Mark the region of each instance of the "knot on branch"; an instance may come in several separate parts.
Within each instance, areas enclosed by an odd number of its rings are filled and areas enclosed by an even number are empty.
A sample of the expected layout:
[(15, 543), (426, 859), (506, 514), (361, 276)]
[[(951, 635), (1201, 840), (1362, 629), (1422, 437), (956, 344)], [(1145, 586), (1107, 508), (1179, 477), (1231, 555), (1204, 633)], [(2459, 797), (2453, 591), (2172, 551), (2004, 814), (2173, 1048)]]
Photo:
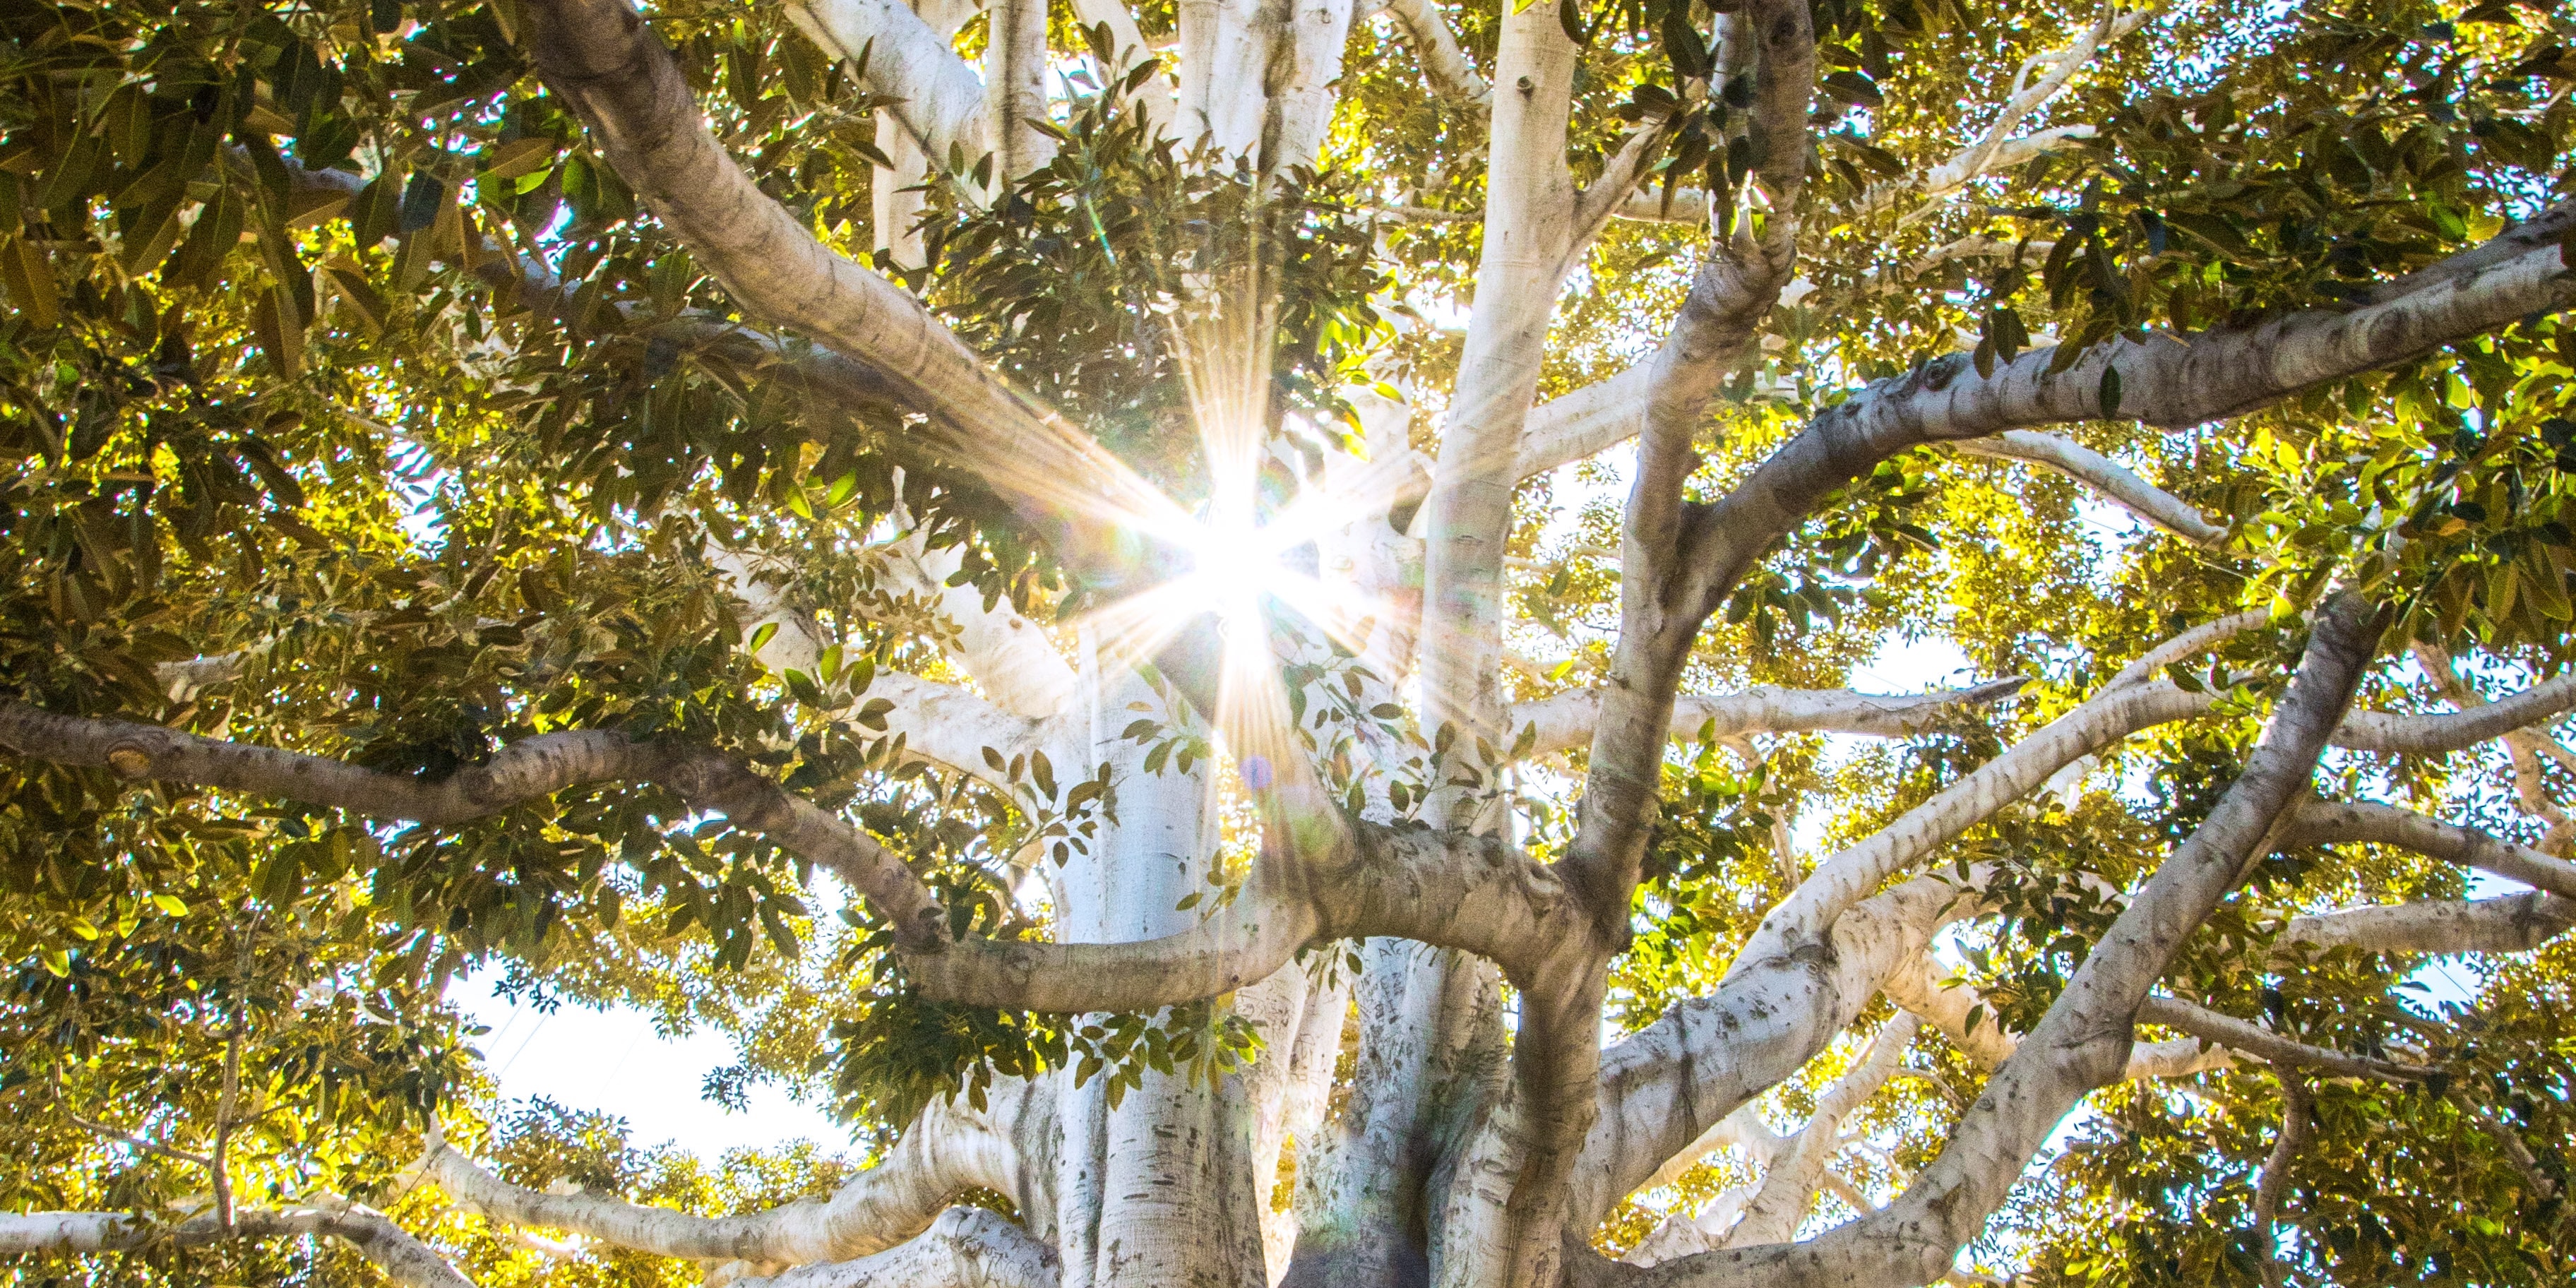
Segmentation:
[(110, 748), (104, 757), (111, 772), (122, 780), (134, 781), (144, 779), (152, 769), (153, 757), (148, 749), (133, 741), (122, 741)]

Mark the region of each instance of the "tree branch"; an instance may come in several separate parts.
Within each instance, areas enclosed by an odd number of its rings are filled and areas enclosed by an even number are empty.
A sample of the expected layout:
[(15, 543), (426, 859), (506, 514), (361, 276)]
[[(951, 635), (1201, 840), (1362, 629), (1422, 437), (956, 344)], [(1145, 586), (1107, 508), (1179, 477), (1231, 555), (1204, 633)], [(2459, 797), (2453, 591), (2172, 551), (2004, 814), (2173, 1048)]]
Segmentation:
[(856, 1260), (805, 1266), (772, 1276), (734, 1280), (732, 1288), (1054, 1288), (1060, 1278), (1055, 1250), (1035, 1239), (1017, 1223), (987, 1208), (950, 1207), (922, 1234), (898, 1247)]
[(1049, 718), (1068, 710), (1078, 688), (1078, 676), (1040, 626), (1000, 599), (987, 606), (981, 591), (969, 584), (949, 584), (962, 565), (964, 550), (958, 547), (929, 548), (926, 535), (916, 530), (882, 548), (880, 586), (899, 596), (912, 596), (956, 625), (954, 636), (940, 641), (942, 649), (998, 706), (1024, 717)]
[(326, 1236), (345, 1241), (401, 1288), (474, 1288), (473, 1284), (444, 1258), (377, 1211), (329, 1195), (311, 1203), (279, 1209), (246, 1209), (233, 1213), (229, 1229), (211, 1213), (165, 1227), (142, 1222), (125, 1213), (55, 1211), (0, 1215), (0, 1254), (77, 1254), (139, 1249), (164, 1240), (182, 1246), (202, 1246), (238, 1239)]
[(1273, 174), (1315, 166), (1333, 118), (1352, 21), (1352, 0), (1310, 0), (1287, 8), (1280, 56), (1273, 58), (1262, 159), (1264, 172)]
[(2287, 830), (2286, 846), (2356, 841), (2394, 846), (2491, 872), (2565, 898), (2576, 899), (2576, 865), (2477, 830), (2441, 821), (2410, 811), (2376, 803), (2310, 801), (2300, 806)]
[(2271, 618), (2267, 610), (2240, 611), (2188, 629), (2153, 647), (2125, 666), (2104, 686), (2106, 691), (2151, 680), (2158, 670), (2192, 658), (2218, 647), (2234, 636), (2268, 624)]
[[(2027, 677), (2009, 677), (1958, 689), (1906, 695), (1871, 694), (1848, 690), (1798, 690), (1763, 685), (1728, 695), (1683, 695), (1676, 700), (1668, 725), (1672, 739), (1693, 739), (1707, 732), (1719, 739), (1759, 733), (1832, 732), (1894, 738), (1917, 736), (1959, 712), (2010, 698), (2028, 684)], [(1565, 751), (1584, 742), (1596, 726), (1605, 691), (1596, 688), (1576, 690), (1513, 706), (1508, 721), (1514, 731), (1534, 724), (1538, 730), (1529, 755), (1540, 756)]]
[(2369, 711), (2355, 712), (2338, 735), (2338, 745), (2353, 749), (2422, 755), (2454, 751), (2553, 719), (2576, 707), (2576, 671), (2507, 697), (2455, 714), (2406, 715)]
[(1812, 1207), (1832, 1156), (1840, 1146), (1839, 1131), (1843, 1119), (1860, 1108), (1903, 1068), (1903, 1057), (1917, 1032), (1917, 1018), (1901, 1011), (1874, 1040), (1865, 1057), (1827, 1091), (1785, 1157), (1770, 1167), (1744, 1215), (1724, 1240), (1730, 1245), (1772, 1242), (1792, 1237)]
[(2110, 690), (2081, 705), (1973, 771), (1869, 837), (1827, 858), (1766, 919), (1742, 952), (1758, 958), (1815, 940), (1848, 907), (1973, 825), (2040, 787), (2058, 770), (2146, 728), (2206, 713), (2212, 699), (2159, 684)]
[(2255, 1231), (2267, 1253), (2266, 1281), (2276, 1286), (2286, 1282), (2286, 1269), (2273, 1228), (2278, 1221), (2281, 1201), (2289, 1192), (2289, 1172), (2313, 1134), (2313, 1098), (2303, 1077), (2284, 1071), (2279, 1080), (2283, 1102), (2282, 1126), (2261, 1170), (2251, 1208)]
[[(1862, 391), (1820, 414), (1724, 498), (1694, 513), (1689, 552), (1691, 606), (1711, 612), (1756, 561), (1829, 495), (1897, 452), (1929, 443), (1983, 437), (2014, 429), (2093, 419), (2112, 412), (2171, 429), (2239, 414), (2322, 383), (2407, 360), (2447, 343), (2500, 328), (2528, 314), (2564, 308), (2571, 290), (2553, 243), (2498, 261), (2474, 249), (2416, 276), (2410, 289), (2358, 309), (2297, 311), (2247, 329), (2216, 329), (2182, 339), (2160, 334), (2097, 344), (2062, 372), (2050, 374), (2054, 349), (2034, 350), (1979, 377), (1966, 354), (1945, 355)], [(2122, 394), (2117, 409), (2104, 406), (2104, 371), (2117, 368)]]
[(1962, 440), (1954, 446), (1960, 452), (1989, 458), (2021, 460), (2040, 465), (2078, 481), (2143, 520), (2194, 545), (2209, 548), (2224, 542), (2227, 528), (2209, 520), (2189, 504), (2146, 481), (2113, 460), (2061, 436), (2016, 430), (1988, 439)]
[(750, 1215), (710, 1218), (589, 1193), (551, 1194), (511, 1184), (485, 1170), (433, 1133), (417, 1168), (460, 1209), (495, 1221), (569, 1231), (587, 1239), (655, 1255), (710, 1261), (800, 1264), (853, 1259), (882, 1251), (930, 1230), (954, 1195), (977, 1186), (1020, 1197), (1025, 1191), (1013, 1130), (1030, 1094), (1033, 1084), (1021, 1083), (1018, 1096), (994, 1095), (981, 1113), (959, 1100), (933, 1100), (882, 1159), (844, 1185), (826, 1201), (802, 1201)]
[(760, 190), (714, 139), (676, 64), (625, 0), (530, 0), (528, 44), (542, 79), (589, 123), (611, 165), (746, 309), (816, 336), (826, 345), (867, 365), (911, 407), (931, 417), (937, 453), (975, 473), (1041, 528), (1079, 568), (1094, 552), (1076, 530), (1106, 517), (1161, 513), (1168, 503), (1079, 430), (1021, 397), (909, 293), (822, 245), (796, 217)]
[(2128, 1060), (2132, 1017), (2174, 952), (2232, 886), (2250, 853), (2308, 784), (2317, 760), (2373, 653), (2385, 615), (2353, 593), (2343, 591), (2319, 611), (2305, 657), (2250, 763), (2199, 829), (2175, 851), (2114, 923), (2019, 1050), (1994, 1077), (1935, 1162), (1890, 1207), (1810, 1241), (1685, 1259), (1642, 1274), (1641, 1281), (1702, 1286), (1757, 1282), (1794, 1288), (1852, 1288), (1929, 1282), (1940, 1277), (2017, 1179), (2026, 1161), (2080, 1097), (2117, 1076)]
[(1482, 106), (1491, 104), (1492, 87), (1474, 70), (1447, 21), (1433, 0), (1389, 0), (1385, 12), (1405, 33), (1415, 49), (1422, 71), (1433, 88), (1446, 96), (1465, 103)]
[(935, 165), (944, 164), (955, 147), (969, 164), (996, 148), (985, 118), (985, 84), (943, 36), (902, 0), (789, 0), (785, 11), (792, 22), (820, 47), (864, 68), (863, 79), (871, 93), (897, 101), (888, 109)]
[(2140, 1005), (2136, 1022), (2156, 1024), (2184, 1032), (2210, 1043), (2256, 1056), (2275, 1066), (2315, 1069), (2328, 1075), (2396, 1081), (2419, 1081), (2439, 1071), (2429, 1068), (2360, 1057), (2280, 1037), (2262, 1026), (2177, 999), (2150, 995)]
[(1595, 455), (1642, 433), (1657, 357), (1531, 409), (1516, 448), (1513, 472), (1516, 481)]
[(2576, 924), (2576, 902), (2537, 890), (2473, 901), (2426, 900), (2390, 906), (2364, 907), (2293, 917), (2282, 934), (2282, 944), (2322, 949), (2352, 947), (2367, 952), (2434, 954), (2529, 951), (2546, 944)]
[[(2020, 1046), (2021, 1038), (2003, 1028), (1994, 1011), (1970, 985), (1945, 983), (1937, 977), (1929, 956), (1888, 976), (1883, 989), (1893, 1003), (1933, 1023), (1960, 1051), (1986, 1070), (2000, 1067)], [(2133, 1044), (2121, 1080), (2180, 1077), (2236, 1065), (2230, 1050), (2192, 1038)], [(1973, 1027), (1969, 1022), (1973, 1009), (1986, 1006)]]

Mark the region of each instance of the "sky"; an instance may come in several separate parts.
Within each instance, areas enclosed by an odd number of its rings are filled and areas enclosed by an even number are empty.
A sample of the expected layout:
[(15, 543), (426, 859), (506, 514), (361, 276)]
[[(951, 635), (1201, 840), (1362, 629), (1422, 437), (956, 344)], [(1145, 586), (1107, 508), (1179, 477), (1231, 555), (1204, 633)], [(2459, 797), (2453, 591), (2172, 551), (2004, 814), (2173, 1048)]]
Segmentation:
[(850, 1135), (815, 1107), (796, 1104), (774, 1086), (752, 1088), (746, 1112), (735, 1113), (700, 1095), (706, 1074), (736, 1060), (732, 1045), (719, 1034), (704, 1032), (672, 1038), (657, 1034), (647, 1014), (626, 1006), (598, 1012), (565, 1001), (551, 1015), (498, 997), (493, 990), (497, 975), (479, 974), (462, 978), (450, 987), (449, 998), (491, 1031), (475, 1042), (506, 1100), (546, 1097), (570, 1109), (604, 1111), (626, 1119), (632, 1144), (647, 1148), (670, 1142), (709, 1159), (739, 1147), (775, 1147), (799, 1138), (812, 1139), (833, 1150), (846, 1148)]

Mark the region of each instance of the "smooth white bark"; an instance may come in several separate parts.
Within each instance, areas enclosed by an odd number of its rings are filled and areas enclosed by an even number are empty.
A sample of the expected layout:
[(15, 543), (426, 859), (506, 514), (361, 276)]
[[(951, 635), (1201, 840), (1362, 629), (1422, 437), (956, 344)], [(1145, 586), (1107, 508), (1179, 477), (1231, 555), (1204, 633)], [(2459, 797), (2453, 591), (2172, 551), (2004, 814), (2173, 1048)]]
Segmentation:
[(1964, 440), (1956, 445), (1961, 452), (1990, 458), (2020, 460), (2040, 465), (2076, 480), (2141, 519), (2192, 544), (2210, 548), (2224, 541), (2227, 530), (2178, 498), (2149, 483), (2115, 461), (2061, 436), (2015, 429), (1988, 439)]
[(471, 1281), (435, 1251), (373, 1209), (329, 1195), (304, 1204), (276, 1209), (243, 1209), (233, 1213), (229, 1229), (209, 1213), (157, 1228), (125, 1213), (52, 1211), (0, 1215), (0, 1254), (80, 1254), (134, 1249), (164, 1239), (187, 1247), (239, 1239), (322, 1236), (347, 1242), (399, 1288), (475, 1288)]
[(1003, 1215), (982, 1208), (956, 1207), (947, 1209), (919, 1236), (888, 1250), (853, 1260), (799, 1267), (773, 1276), (736, 1279), (731, 1288), (1054, 1288), (1060, 1277), (1053, 1252)]
[[(1765, 685), (1726, 695), (1683, 695), (1675, 702), (1669, 726), (1674, 739), (1694, 739), (1705, 733), (1720, 740), (1758, 733), (1831, 732), (1893, 738), (1912, 737), (1967, 709), (2009, 698), (2028, 682), (2016, 676), (1960, 689), (1921, 694), (1886, 695), (1844, 690), (1797, 690)], [(1584, 689), (1512, 706), (1507, 721), (1515, 740), (1531, 725), (1537, 730), (1529, 755), (1542, 756), (1565, 751), (1590, 740), (1603, 696), (1599, 689)]]

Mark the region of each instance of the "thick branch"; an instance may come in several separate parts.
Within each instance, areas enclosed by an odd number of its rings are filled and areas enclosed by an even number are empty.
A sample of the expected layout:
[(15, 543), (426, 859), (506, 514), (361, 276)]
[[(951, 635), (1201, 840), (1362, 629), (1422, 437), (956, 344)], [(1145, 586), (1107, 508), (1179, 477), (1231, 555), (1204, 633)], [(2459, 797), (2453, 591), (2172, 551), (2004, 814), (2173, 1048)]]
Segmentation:
[(903, 0), (792, 0), (785, 8), (790, 19), (821, 47), (864, 67), (864, 80), (870, 92), (896, 100), (890, 110), (936, 166), (947, 163), (953, 146), (969, 164), (995, 148), (984, 114), (985, 87), (974, 71), (955, 51), (948, 41)]
[[(1980, 377), (1964, 353), (1935, 358), (1906, 375), (1874, 384), (1819, 415), (1727, 496), (1698, 514), (1690, 554), (1694, 608), (1711, 612), (1759, 557), (1808, 516), (1823, 499), (1898, 451), (1923, 444), (1989, 436), (2014, 429), (2094, 419), (2113, 411), (2163, 428), (2183, 427), (2246, 412), (2315, 385), (2411, 359), (2447, 343), (2501, 328), (2531, 313), (2561, 309), (2570, 295), (2555, 243), (2496, 263), (2467, 251), (2444, 264), (2475, 259), (2478, 268), (2429, 270), (2412, 289), (2359, 309), (2298, 311), (2248, 329), (2217, 329), (2183, 339), (2158, 334), (2137, 342), (2120, 337), (2093, 347), (2063, 371), (2051, 374), (2054, 349), (2035, 350)], [(2119, 372), (2120, 402), (2106, 408), (2104, 372)]]
[(564, 1230), (614, 1246), (665, 1256), (700, 1260), (801, 1263), (846, 1260), (882, 1251), (929, 1229), (954, 1195), (977, 1186), (1011, 1194), (1019, 1193), (1019, 1166), (1009, 1125), (1018, 1106), (1006, 1096), (991, 1099), (992, 1110), (980, 1114), (959, 1101), (933, 1101), (879, 1163), (856, 1176), (825, 1201), (803, 1201), (751, 1215), (713, 1218), (582, 1192), (556, 1195), (511, 1184), (481, 1168), (456, 1149), (433, 1137), (418, 1168), (462, 1210), (511, 1224)]
[(2576, 864), (2491, 836), (2485, 832), (2444, 822), (2411, 811), (2374, 803), (2311, 801), (2300, 807), (2289, 830), (2289, 844), (2315, 844), (2356, 841), (2390, 845), (2488, 871), (2565, 898), (2576, 899)]
[(1048, 723), (1009, 713), (959, 688), (899, 672), (879, 671), (861, 699), (883, 698), (896, 704), (885, 716), (888, 731), (904, 734), (906, 752), (988, 781), (1007, 790), (1027, 784), (1013, 784), (993, 769), (982, 753), (989, 747), (1006, 762), (1043, 746)]
[(2390, 906), (2366, 907), (2294, 917), (2282, 933), (2283, 944), (2325, 949), (2351, 947), (2367, 952), (2434, 954), (2531, 951), (2544, 945), (2576, 925), (2576, 902), (2536, 890), (2500, 897), (2469, 901), (2428, 900)]
[(2082, 1096), (2116, 1077), (2128, 1061), (2132, 1017), (2174, 952), (2232, 886), (2250, 853), (2308, 784), (2320, 753), (2373, 653), (2384, 619), (2374, 607), (2347, 591), (2319, 611), (2306, 656), (2248, 766), (2198, 830), (2164, 863), (2112, 926), (2020, 1049), (1992, 1079), (1937, 1160), (1890, 1207), (1811, 1241), (1686, 1259), (1645, 1273), (1652, 1282), (1697, 1285), (1748, 1283), (1845, 1288), (1927, 1283), (1941, 1277), (2018, 1178), (2026, 1161)]
[(1067, 711), (1078, 687), (1076, 673), (1039, 625), (1019, 612), (1004, 598), (987, 605), (980, 590), (970, 584), (950, 584), (962, 565), (965, 550), (956, 546), (931, 548), (924, 533), (915, 530), (883, 548), (884, 560), (879, 569), (881, 588), (892, 594), (909, 596), (956, 626), (953, 636), (939, 631), (941, 649), (1000, 707), (1024, 717), (1045, 718)]
[(1422, 70), (1432, 87), (1448, 97), (1480, 106), (1490, 102), (1493, 88), (1473, 69), (1446, 19), (1433, 0), (1389, 0), (1385, 12), (1404, 31), (1415, 49)]
[(1655, 360), (1650, 360), (1533, 408), (1526, 419), (1512, 468), (1516, 481), (1589, 457), (1638, 435), (1643, 430)]
[(949, 1207), (923, 1234), (897, 1247), (855, 1260), (801, 1267), (770, 1277), (735, 1280), (732, 1288), (1053, 1288), (1060, 1281), (1056, 1253), (1008, 1218), (983, 1207)]
[(2351, 749), (2423, 755), (2450, 752), (2545, 722), (2576, 707), (2576, 671), (2513, 695), (2455, 714), (2405, 715), (2366, 711), (2353, 713), (2337, 736), (2337, 744)]
[(1901, 1012), (1874, 1040), (1866, 1056), (1827, 1091), (1786, 1157), (1771, 1165), (1742, 1219), (1727, 1236), (1727, 1244), (1753, 1244), (1780, 1240), (1792, 1237), (1812, 1207), (1833, 1153), (1839, 1146), (1839, 1128), (1843, 1119), (1866, 1103), (1903, 1067), (1903, 1058), (1917, 1031), (1916, 1017)]
[(934, 419), (940, 453), (976, 473), (1062, 543), (1064, 525), (1097, 514), (1153, 512), (1157, 495), (1079, 431), (1017, 395), (914, 297), (872, 271), (832, 252), (793, 214), (760, 190), (712, 136), (676, 64), (625, 0), (531, 0), (529, 45), (542, 78), (588, 121), (610, 163), (681, 241), (749, 310), (803, 331), (875, 370), (911, 406)]
[(375, 1210), (335, 1198), (289, 1208), (241, 1210), (233, 1213), (229, 1229), (212, 1214), (198, 1216), (169, 1227), (154, 1227), (123, 1213), (85, 1212), (41, 1212), (0, 1216), (0, 1254), (59, 1253), (77, 1254), (137, 1249), (165, 1240), (183, 1246), (201, 1246), (238, 1239), (326, 1236), (347, 1242), (401, 1288), (475, 1288), (471, 1281), (430, 1248)]
[[(1965, 1055), (1988, 1070), (2000, 1067), (2019, 1047), (2022, 1037), (2004, 1030), (1994, 1011), (1970, 985), (1946, 983), (1938, 977), (1929, 956), (1888, 976), (1884, 990), (1891, 1001), (1931, 1022)], [(2233, 1067), (2236, 1062), (2228, 1049), (2193, 1038), (2133, 1044), (2122, 1080), (2189, 1076), (2211, 1070)]]

